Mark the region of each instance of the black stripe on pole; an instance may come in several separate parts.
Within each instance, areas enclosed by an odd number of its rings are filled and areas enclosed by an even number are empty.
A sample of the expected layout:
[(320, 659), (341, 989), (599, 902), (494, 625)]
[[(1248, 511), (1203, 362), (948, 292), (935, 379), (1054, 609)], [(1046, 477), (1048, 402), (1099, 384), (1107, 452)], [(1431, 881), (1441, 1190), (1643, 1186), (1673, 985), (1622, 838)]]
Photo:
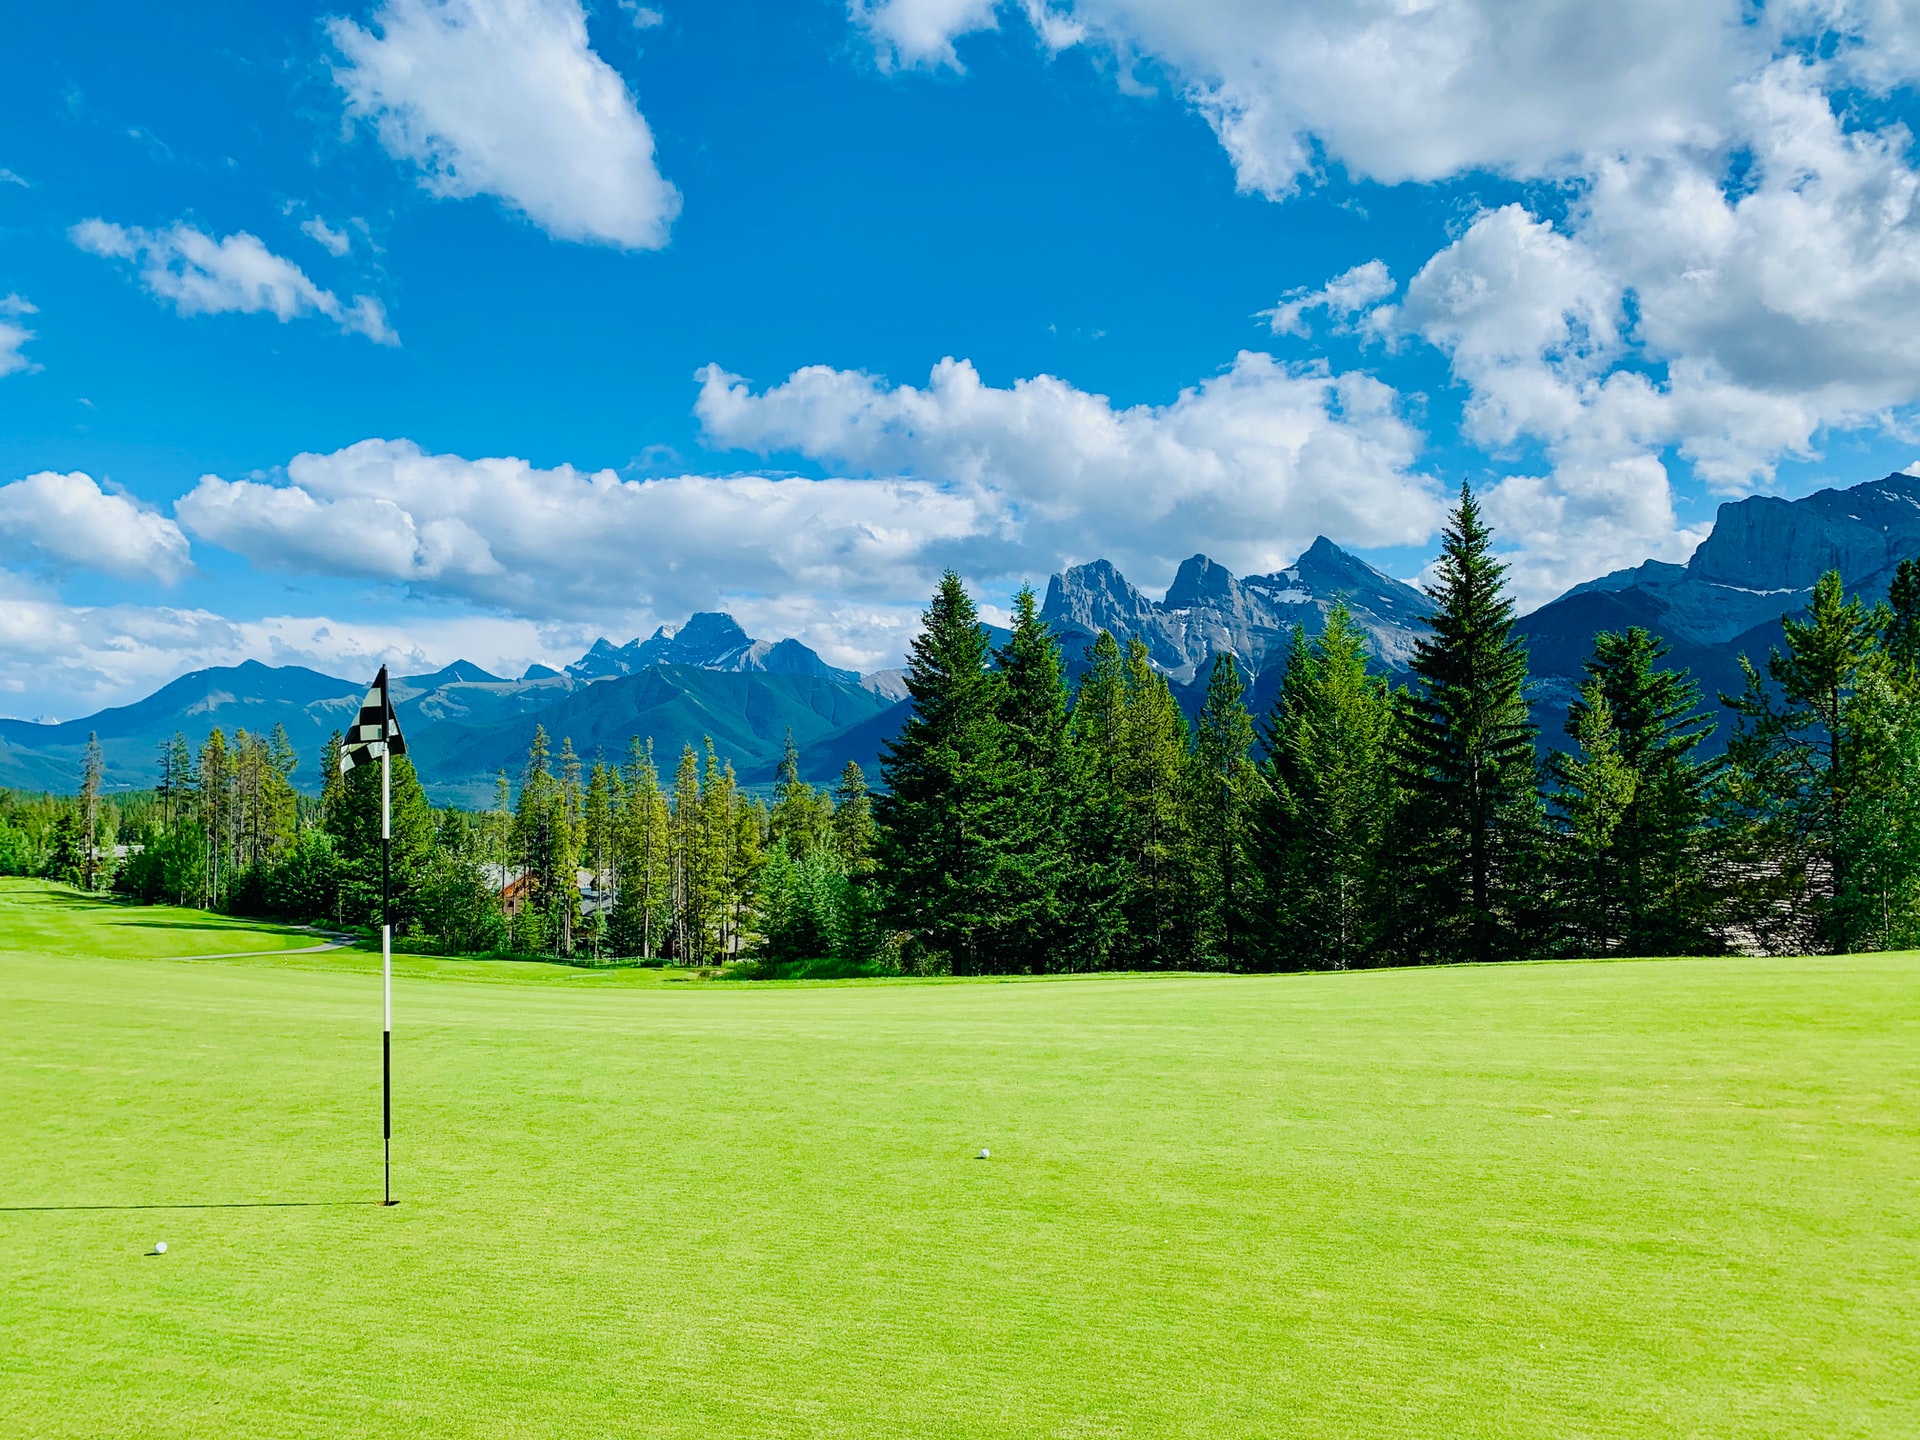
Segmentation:
[(391, 1186), (391, 1030), (383, 1030), (383, 1136), (385, 1144), (384, 1172), (385, 1204), (392, 1205)]

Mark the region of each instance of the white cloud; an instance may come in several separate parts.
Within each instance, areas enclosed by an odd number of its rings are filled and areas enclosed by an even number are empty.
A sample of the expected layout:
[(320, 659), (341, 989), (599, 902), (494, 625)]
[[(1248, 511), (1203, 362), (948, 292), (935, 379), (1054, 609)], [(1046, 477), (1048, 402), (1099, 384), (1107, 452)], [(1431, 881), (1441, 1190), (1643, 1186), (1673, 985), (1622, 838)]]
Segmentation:
[(494, 195), (519, 210), (554, 237), (641, 249), (663, 247), (681, 197), (657, 170), (652, 134), (620, 75), (592, 50), (579, 0), (385, 0), (373, 17), (378, 34), (341, 17), (329, 21), (329, 33), (343, 60), (333, 71), (352, 117), (370, 122), (389, 155), (418, 167), (422, 186), (439, 197)]
[(399, 343), (378, 300), (358, 295), (349, 303), (315, 284), (296, 264), (272, 253), (253, 235), (240, 231), (219, 240), (182, 221), (160, 231), (123, 227), (94, 217), (74, 226), (69, 233), (77, 247), (103, 257), (138, 263), (141, 282), (158, 298), (170, 301), (181, 315), (224, 313), (271, 313), (283, 323), (303, 314), (319, 314), (334, 321), (344, 332), (357, 333), (385, 346)]
[(37, 313), (37, 308), (16, 293), (0, 297), (0, 378), (10, 374), (37, 368), (22, 352), (26, 343), (36, 338), (35, 332), (18, 323), (19, 317)]
[(824, 463), (872, 473), (939, 477), (963, 488), (997, 519), (992, 542), (1006, 574), (1105, 556), (1147, 585), (1169, 577), (1177, 560), (1202, 549), (1243, 573), (1288, 563), (1319, 533), (1358, 547), (1422, 542), (1432, 533), (1441, 510), (1431, 481), (1410, 472), (1420, 438), (1397, 414), (1392, 390), (1362, 373), (1333, 374), (1322, 365), (1284, 366), (1265, 354), (1242, 352), (1228, 370), (1162, 405), (1121, 408), (1045, 374), (1004, 389), (985, 385), (970, 363), (948, 359), (936, 366), (927, 387), (890, 386), (870, 375), (815, 366), (760, 394), (716, 366), (705, 369), (696, 413), (715, 442), (768, 453), (796, 452)]
[(636, 481), (564, 467), (545, 471), (513, 458), (477, 459), (425, 453), (408, 441), (369, 440), (330, 454), (296, 456), (283, 483), (205, 477), (175, 508), (192, 533), (271, 567), (403, 582), (415, 590), (555, 620), (630, 613), (679, 618), (727, 593), (799, 592), (870, 600), (920, 588), (927, 549), (975, 535), (983, 524), (977, 501), (948, 487), (925, 482), (686, 476)]
[(1337, 331), (1347, 328), (1355, 316), (1367, 311), (1393, 293), (1395, 286), (1385, 262), (1375, 259), (1353, 267), (1318, 289), (1299, 288), (1289, 291), (1275, 307), (1261, 313), (1274, 333), (1307, 337), (1312, 333), (1304, 318), (1310, 311), (1324, 311), (1334, 322)]
[[(1281, 200), (1331, 166), (1381, 182), (1434, 181), (1483, 171), (1555, 182), (1536, 206), (1567, 209), (1557, 223), (1520, 205), (1485, 213), (1421, 269), (1396, 307), (1384, 265), (1359, 265), (1320, 290), (1294, 289), (1264, 316), (1277, 333), (1307, 335), (1309, 314), (1324, 310), (1336, 330), (1392, 339), (1416, 335), (1442, 349), (1467, 392), (1466, 436), (1510, 464), (1537, 444), (1549, 473), (1514, 476), (1489, 501), (1524, 548), (1517, 573), (1532, 597), (1618, 561), (1682, 554), (1693, 536), (1673, 525), (1668, 466), (1674, 453), (1713, 488), (1732, 494), (1769, 482), (1783, 457), (1814, 457), (1825, 433), (1868, 426), (1903, 434), (1920, 399), (1920, 178), (1910, 132), (1861, 101), (1920, 81), (1920, 0), (1630, 0), (1602, 7), (1580, 0), (1096, 0), (856, 0), (849, 12), (891, 64), (958, 67), (954, 39), (1022, 13), (1047, 49), (1086, 43), (1110, 51), (1123, 86), (1145, 60), (1210, 121), (1243, 188)], [(1583, 542), (1555, 538), (1556, 523), (1583, 529)]]
[(406, 606), (377, 623), (337, 616), (282, 614), (235, 621), (202, 609), (135, 605), (72, 605), (23, 575), (0, 571), (0, 713), (71, 718), (135, 700), (190, 670), (257, 660), (276, 665), (298, 665), (359, 682), (386, 663), (398, 674), (428, 672), (463, 657), (497, 674), (516, 676), (531, 662), (561, 665), (579, 656), (593, 636), (586, 627), (552, 627), (510, 617), (449, 613), (442, 607)]
[(1053, 0), (997, 5), (987, 0), (850, 0), (850, 15), (872, 38), (882, 57), (904, 64), (958, 66), (953, 40), (997, 24), (1000, 10), (1020, 10), (1049, 49), (1087, 43), (1114, 52), (1126, 77), (1136, 54), (1156, 60), (1214, 128), (1245, 190), (1283, 197), (1318, 168), (1320, 154), (1360, 177), (1389, 182), (1433, 180), (1479, 168), (1528, 175), (1555, 173), (1580, 156), (1715, 134), (1724, 117), (1726, 93), (1764, 42), (1738, 0), (1626, 0), (1601, 7), (1581, 0)]
[(1679, 147), (1601, 161), (1564, 222), (1557, 226), (1514, 204), (1483, 214), (1414, 276), (1401, 305), (1376, 308), (1362, 323), (1378, 331), (1418, 335), (1443, 350), (1468, 391), (1465, 436), (1497, 453), (1532, 440), (1545, 447), (1553, 473), (1508, 480), (1490, 498), (1490, 509), (1526, 547), (1517, 572), (1532, 597), (1645, 554), (1681, 559), (1697, 535), (1674, 526), (1666, 454), (1675, 451), (1714, 489), (1734, 495), (1770, 481), (1782, 457), (1813, 458), (1825, 432), (1871, 426), (1900, 431), (1900, 413), (1920, 402), (1920, 173), (1909, 161), (1911, 136), (1900, 126), (1846, 130), (1822, 87), (1834, 81), (1825, 69), (1793, 59), (1778, 61), (1733, 91), (1730, 102), (1746, 142), (1739, 153)]
[(961, 35), (997, 28), (997, 0), (849, 0), (850, 17), (869, 33), (883, 66), (962, 69), (952, 42)]
[(665, 16), (661, 10), (634, 0), (619, 0), (619, 8), (628, 15), (630, 21), (634, 28), (642, 31), (659, 27), (665, 23)]
[(637, 633), (697, 609), (726, 608), (769, 635), (796, 634), (836, 663), (865, 668), (894, 660), (938, 571), (952, 564), (993, 595), (1063, 565), (1105, 554), (1146, 584), (1164, 583), (1180, 559), (1200, 548), (1245, 571), (1289, 563), (1320, 531), (1353, 546), (1419, 542), (1431, 535), (1443, 508), (1435, 486), (1410, 470), (1419, 437), (1396, 415), (1394, 393), (1373, 379), (1243, 353), (1229, 370), (1163, 405), (1122, 408), (1047, 376), (997, 390), (963, 362), (943, 361), (924, 390), (815, 366), (762, 393), (714, 366), (703, 371), (697, 415), (718, 444), (814, 456), (853, 478), (804, 479), (748, 475), (623, 480), (610, 472), (536, 468), (518, 459), (431, 454), (406, 441), (375, 440), (291, 460), (283, 477), (231, 480), (209, 475), (175, 505), (179, 520), (198, 540), (230, 549), (265, 567), (393, 582), (416, 594), (539, 619)]
[(179, 579), (191, 566), (187, 539), (174, 521), (144, 508), (123, 494), (106, 492), (85, 473), (40, 472), (0, 487), (0, 540), (10, 549), (58, 570), (85, 569), (129, 579), (155, 579), (165, 583)]
[(343, 258), (349, 253), (351, 246), (350, 238), (344, 231), (336, 230), (327, 225), (320, 217), (311, 217), (301, 223), (300, 230), (337, 258)]

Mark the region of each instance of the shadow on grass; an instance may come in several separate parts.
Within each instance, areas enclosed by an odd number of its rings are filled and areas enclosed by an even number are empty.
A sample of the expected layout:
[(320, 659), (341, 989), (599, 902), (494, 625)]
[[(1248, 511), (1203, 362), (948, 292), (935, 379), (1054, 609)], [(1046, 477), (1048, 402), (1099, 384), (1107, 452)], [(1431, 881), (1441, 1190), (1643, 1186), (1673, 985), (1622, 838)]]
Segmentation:
[(281, 1202), (203, 1202), (140, 1204), (5, 1205), (0, 1205), (0, 1213), (182, 1210), (201, 1210), (259, 1208), (303, 1208), (381, 1206), (381, 1200), (360, 1200), (287, 1201)]
[(34, 903), (45, 903), (76, 908), (131, 908), (131, 903), (126, 897), (104, 892), (91, 892), (51, 888), (34, 893)]

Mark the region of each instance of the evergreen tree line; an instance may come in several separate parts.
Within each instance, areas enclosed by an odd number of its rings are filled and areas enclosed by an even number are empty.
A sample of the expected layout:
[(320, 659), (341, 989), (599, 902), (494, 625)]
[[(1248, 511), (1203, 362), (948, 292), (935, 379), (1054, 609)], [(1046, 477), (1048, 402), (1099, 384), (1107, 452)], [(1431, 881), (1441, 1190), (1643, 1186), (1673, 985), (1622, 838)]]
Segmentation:
[(1818, 583), (1806, 619), (1785, 621), (1785, 649), (1746, 669), (1743, 693), (1721, 698), (1733, 722), (1724, 756), (1702, 755), (1715, 723), (1691, 677), (1665, 664), (1670, 647), (1642, 628), (1598, 635), (1565, 723), (1570, 747), (1540, 761), (1512, 600), (1475, 499), (1464, 487), (1428, 592), (1436, 608), (1400, 689), (1369, 670), (1368, 642), (1341, 604), (1317, 637), (1296, 629), (1276, 702), (1257, 724), (1244, 705), (1245, 678), (1230, 653), (1214, 660), (1203, 708), (1190, 726), (1142, 645), (1100, 634), (1073, 692), (1030, 589), (1016, 597), (1011, 638), (994, 653), (968, 594), (950, 572), (932, 600), (907, 670), (914, 714), (886, 756), (876, 809), (880, 911), (910, 969), (957, 973), (1189, 967), (1261, 970), (1516, 959), (1552, 955), (1636, 955), (1894, 947), (1920, 943), (1920, 563), (1902, 564), (1888, 602), (1869, 611), (1831, 572)]
[[(1147, 968), (1294, 969), (1522, 958), (1875, 948), (1920, 944), (1920, 563), (1902, 564), (1887, 603), (1868, 609), (1827, 574), (1804, 619), (1785, 621), (1785, 648), (1746, 670), (1723, 756), (1702, 753), (1716, 722), (1662, 640), (1641, 629), (1599, 634), (1565, 721), (1569, 747), (1540, 761), (1512, 600), (1473, 495), (1464, 488), (1428, 590), (1436, 608), (1402, 687), (1371, 671), (1367, 638), (1340, 604), (1317, 636), (1295, 630), (1276, 701), (1256, 721), (1235, 656), (1214, 659), (1201, 712), (1190, 724), (1142, 643), (1099, 634), (1076, 686), (1029, 589), (1016, 596), (1011, 636), (995, 651), (959, 578), (944, 576), (909, 656), (910, 719), (885, 752), (878, 792), (851, 762), (831, 791), (803, 782), (791, 736), (769, 800), (749, 796), (712, 743), (684, 749), (669, 780), (639, 738), (619, 761), (586, 760), (538, 729), (518, 777), (500, 773), (491, 810), (434, 810), (404, 756), (393, 763), (394, 915), (399, 932), (461, 951), (706, 965), (755, 958), (769, 974), (830, 960), (843, 972), (1004, 973)], [(375, 766), (338, 774), (338, 734), (320, 755), (320, 797), (298, 796), (287, 736), (214, 731), (196, 755), (179, 736), (164, 748), (153, 794), (104, 800), (95, 745), (77, 798), (51, 814), (0, 798), (0, 856), (94, 887), (105, 883), (115, 833), (131, 850), (112, 883), (134, 897), (348, 925), (379, 921), (379, 778)]]

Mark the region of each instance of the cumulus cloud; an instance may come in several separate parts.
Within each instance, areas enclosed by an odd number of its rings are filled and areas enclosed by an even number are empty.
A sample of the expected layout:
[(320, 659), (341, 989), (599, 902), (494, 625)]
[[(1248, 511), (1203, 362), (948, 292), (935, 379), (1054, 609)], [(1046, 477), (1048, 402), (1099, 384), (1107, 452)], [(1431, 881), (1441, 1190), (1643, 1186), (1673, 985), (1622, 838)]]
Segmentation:
[(1274, 333), (1307, 337), (1312, 333), (1304, 317), (1311, 311), (1325, 312), (1339, 331), (1349, 328), (1353, 319), (1393, 294), (1395, 286), (1385, 262), (1375, 259), (1354, 267), (1317, 289), (1297, 288), (1288, 292), (1274, 308), (1261, 313)]
[(334, 453), (298, 455), (280, 483), (205, 477), (175, 508), (191, 532), (270, 567), (398, 581), (417, 590), (554, 619), (625, 609), (677, 617), (706, 606), (725, 589), (875, 597), (920, 587), (927, 549), (974, 535), (984, 523), (976, 500), (947, 486), (927, 482), (688, 476), (635, 481), (563, 467), (543, 471), (519, 459), (428, 454), (408, 441), (368, 440)]
[(1238, 570), (1265, 570), (1289, 562), (1320, 532), (1357, 547), (1417, 543), (1431, 535), (1440, 512), (1433, 483), (1411, 470), (1420, 438), (1399, 415), (1391, 389), (1361, 372), (1335, 374), (1320, 364), (1286, 366), (1265, 354), (1242, 352), (1227, 371), (1183, 392), (1168, 405), (1121, 407), (1048, 375), (991, 388), (967, 361), (943, 360), (925, 388), (889, 385), (867, 374), (814, 366), (761, 393), (715, 366), (705, 368), (696, 413), (714, 442), (769, 454), (790, 453), (871, 473), (946, 477), (994, 516), (1006, 569), (1035, 569), (1105, 554), (1147, 583), (1169, 576), (1176, 561), (1201, 548)]
[(1035, 0), (998, 5), (989, 0), (850, 0), (850, 14), (889, 62), (958, 67), (953, 41), (967, 33), (995, 27), (1002, 11), (1023, 13), (1051, 50), (1081, 43), (1156, 61), (1211, 125), (1231, 158), (1242, 189), (1277, 197), (1291, 193), (1327, 157), (1358, 177), (1390, 182), (1434, 180), (1476, 168), (1521, 175), (1554, 173), (1579, 156), (1712, 135), (1722, 121), (1728, 88), (1748, 67), (1759, 43), (1740, 0), (1627, 0), (1601, 7), (1579, 0), (1441, 0), (1419, 5), (1393, 0)]
[[(1813, 457), (1825, 431), (1899, 425), (1900, 411), (1920, 401), (1920, 174), (1909, 161), (1911, 137), (1899, 126), (1847, 130), (1822, 87), (1832, 77), (1797, 58), (1769, 66), (1731, 97), (1747, 141), (1735, 184), (1730, 154), (1682, 148), (1607, 159), (1558, 226), (1514, 204), (1483, 214), (1414, 276), (1400, 305), (1376, 309), (1366, 322), (1385, 332), (1419, 336), (1443, 350), (1467, 391), (1466, 437), (1493, 450), (1538, 441), (1554, 464), (1551, 475), (1515, 477), (1490, 498), (1492, 510), (1528, 548), (1522, 570), (1545, 589), (1644, 554), (1679, 559), (1696, 536), (1672, 525), (1667, 454), (1675, 452), (1712, 488), (1734, 495), (1771, 480), (1782, 456)], [(1578, 526), (1580, 541), (1554, 540), (1557, 526)]]
[(256, 236), (240, 231), (219, 240), (182, 221), (160, 231), (121, 226), (93, 217), (74, 226), (69, 233), (74, 244), (89, 253), (136, 263), (142, 284), (157, 298), (170, 302), (181, 315), (225, 313), (271, 313), (283, 323), (304, 314), (317, 314), (332, 320), (345, 332), (361, 334), (382, 345), (399, 343), (378, 300), (362, 294), (347, 302), (313, 282), (298, 265), (271, 252)]
[(107, 492), (85, 473), (40, 472), (0, 487), (0, 543), (16, 554), (57, 570), (85, 569), (128, 579), (155, 579), (167, 584), (181, 577), (191, 566), (187, 539), (175, 521), (144, 508), (123, 494)]
[(18, 322), (20, 317), (37, 313), (37, 308), (16, 293), (0, 298), (0, 377), (35, 368), (33, 364), (22, 352), (24, 345), (36, 337), (36, 333)]
[(837, 662), (867, 668), (895, 657), (937, 572), (952, 564), (990, 591), (1104, 554), (1148, 584), (1166, 581), (1179, 560), (1201, 548), (1244, 570), (1287, 564), (1321, 531), (1354, 546), (1420, 542), (1432, 533), (1443, 507), (1435, 485), (1410, 469), (1420, 439), (1397, 413), (1394, 392), (1370, 377), (1243, 353), (1227, 371), (1160, 406), (1121, 408), (1046, 375), (995, 389), (964, 361), (943, 361), (924, 389), (814, 366), (763, 392), (715, 366), (703, 370), (696, 414), (717, 445), (808, 456), (839, 472), (826, 480), (756, 474), (625, 480), (612, 473), (537, 468), (519, 459), (432, 454), (405, 440), (368, 440), (333, 453), (296, 456), (282, 476), (233, 480), (207, 475), (175, 507), (188, 532), (269, 568), (396, 582), (416, 596), (455, 600), (557, 624), (646, 625), (720, 607), (773, 635), (795, 633)]
[[(1920, 81), (1920, 11), (1911, 0), (1790, 0), (1759, 8), (1733, 0), (1634, 0), (1598, 7), (1581, 0), (1287, 0), (1254, 6), (1237, 0), (855, 0), (849, 12), (889, 64), (958, 67), (955, 39), (1023, 14), (1044, 48), (1085, 44), (1110, 51), (1125, 82), (1143, 61), (1211, 122), (1244, 190), (1281, 200), (1336, 165), (1355, 178), (1418, 183), (1482, 172), (1552, 182), (1536, 201), (1483, 214), (1418, 272), (1398, 306), (1383, 264), (1359, 265), (1320, 289), (1293, 289), (1264, 317), (1277, 333), (1307, 335), (1310, 315), (1323, 311), (1335, 331), (1433, 343), (1467, 391), (1467, 436), (1505, 463), (1538, 445), (1550, 471), (1513, 477), (1491, 501), (1527, 551), (1519, 572), (1534, 596), (1613, 561), (1682, 553), (1693, 537), (1671, 525), (1671, 457), (1722, 493), (1768, 483), (1782, 458), (1816, 456), (1823, 433), (1866, 426), (1903, 432), (1920, 397), (1920, 184), (1910, 132), (1861, 101)], [(1583, 526), (1592, 543), (1554, 542), (1552, 525)]]
[(653, 135), (622, 78), (591, 48), (580, 0), (385, 0), (372, 18), (378, 34), (341, 17), (329, 21), (329, 33), (342, 59), (333, 70), (351, 116), (370, 123), (388, 154), (419, 169), (421, 186), (439, 197), (494, 195), (558, 238), (648, 250), (665, 246), (681, 197), (657, 169)]

